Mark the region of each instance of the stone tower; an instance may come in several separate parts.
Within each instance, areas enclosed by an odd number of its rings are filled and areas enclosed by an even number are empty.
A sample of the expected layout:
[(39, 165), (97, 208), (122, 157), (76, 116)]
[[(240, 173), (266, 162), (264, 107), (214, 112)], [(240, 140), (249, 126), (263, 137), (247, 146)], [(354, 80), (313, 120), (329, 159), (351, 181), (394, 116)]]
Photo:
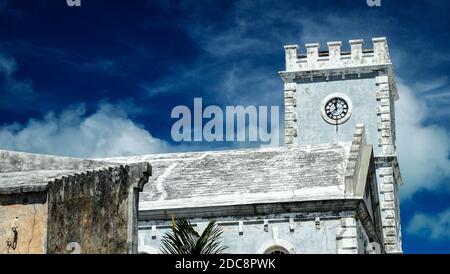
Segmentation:
[(341, 51), (342, 42), (328, 42), (328, 51), (321, 51), (318, 43), (306, 44), (306, 54), (300, 53), (298, 44), (285, 46), (286, 62), (286, 70), (279, 73), (284, 82), (285, 106), (285, 141), (287, 145), (303, 145), (351, 141), (354, 127), (358, 124), (364, 124), (367, 142), (373, 145), (383, 228), (383, 241), (387, 253), (402, 253), (402, 246), (399, 201), (399, 187), (402, 183), (396, 155), (395, 108), (395, 103), (399, 98), (386, 38), (373, 38), (373, 49), (364, 49), (362, 40), (350, 40), (350, 52)]

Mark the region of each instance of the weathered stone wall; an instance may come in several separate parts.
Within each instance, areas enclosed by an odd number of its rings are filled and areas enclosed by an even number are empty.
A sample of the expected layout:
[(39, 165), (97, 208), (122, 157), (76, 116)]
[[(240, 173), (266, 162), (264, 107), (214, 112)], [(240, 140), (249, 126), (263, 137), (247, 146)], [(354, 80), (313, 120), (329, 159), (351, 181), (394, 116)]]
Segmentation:
[(99, 161), (84, 159), (38, 154), (27, 153), (21, 152), (0, 150), (0, 173), (13, 172), (40, 171), (38, 170), (87, 170), (111, 165), (112, 164)]
[[(46, 252), (47, 220), (47, 213), (46, 192), (42, 193), (26, 193), (10, 195), (0, 195), (0, 254), (41, 254)], [(15, 244), (14, 241), (15, 235), (13, 229), (17, 231)], [(9, 241), (10, 246), (7, 245)]]
[(47, 253), (68, 253), (67, 248), (68, 244), (73, 242), (79, 244), (81, 253), (129, 253), (137, 251), (137, 242), (133, 247), (133, 237), (137, 237), (137, 193), (148, 179), (150, 168), (148, 164), (132, 166), (121, 166), (93, 172), (89, 172), (59, 179), (52, 183), (49, 188), (49, 199)]
[[(228, 246), (224, 253), (235, 254), (260, 254), (269, 253), (276, 250), (281, 250), (286, 253), (293, 254), (336, 254), (336, 232), (340, 224), (340, 220), (338, 216), (331, 212), (317, 213), (290, 213), (265, 216), (217, 218), (217, 225), (223, 229), (223, 236), (221, 242), (222, 246)], [(155, 221), (149, 222), (139, 228), (139, 252), (154, 254), (160, 252), (162, 238), (164, 234), (171, 231), (171, 221)], [(208, 219), (192, 219), (190, 220), (200, 234), (208, 224)]]

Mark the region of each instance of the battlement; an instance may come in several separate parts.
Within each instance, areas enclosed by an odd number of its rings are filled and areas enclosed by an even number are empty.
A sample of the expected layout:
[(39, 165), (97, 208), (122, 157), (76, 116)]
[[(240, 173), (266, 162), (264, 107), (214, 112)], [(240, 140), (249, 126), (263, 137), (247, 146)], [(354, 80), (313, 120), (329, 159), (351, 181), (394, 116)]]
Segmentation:
[(286, 72), (305, 72), (323, 70), (330, 70), (356, 68), (375, 66), (382, 66), (391, 65), (391, 62), (386, 37), (380, 38), (372, 38), (373, 45), (373, 49), (364, 49), (363, 46), (364, 42), (362, 39), (349, 41), (351, 52), (345, 52), (341, 51), (342, 43), (341, 41), (329, 42), (327, 43), (328, 51), (320, 51), (320, 43), (305, 44), (306, 54), (299, 53), (299, 45), (289, 45), (285, 46), (286, 62)]

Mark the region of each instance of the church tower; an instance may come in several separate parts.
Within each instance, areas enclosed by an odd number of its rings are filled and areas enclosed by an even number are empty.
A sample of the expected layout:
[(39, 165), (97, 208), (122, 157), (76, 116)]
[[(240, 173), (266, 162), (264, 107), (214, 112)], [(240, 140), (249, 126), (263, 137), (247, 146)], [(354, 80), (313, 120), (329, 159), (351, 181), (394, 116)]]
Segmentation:
[(328, 51), (321, 51), (318, 43), (306, 44), (306, 54), (300, 53), (298, 44), (285, 46), (286, 62), (286, 70), (279, 73), (284, 82), (285, 106), (285, 144), (290, 145), (306, 145), (324, 143), (347, 142), (351, 141), (354, 128), (359, 124), (364, 124), (367, 142), (373, 146), (383, 229), (383, 243), (387, 253), (402, 253), (402, 247), (399, 199), (399, 187), (402, 183), (396, 155), (395, 108), (395, 103), (399, 98), (386, 38), (373, 38), (373, 49), (364, 49), (362, 40), (349, 40), (351, 50), (347, 53), (341, 50), (342, 42), (328, 42)]

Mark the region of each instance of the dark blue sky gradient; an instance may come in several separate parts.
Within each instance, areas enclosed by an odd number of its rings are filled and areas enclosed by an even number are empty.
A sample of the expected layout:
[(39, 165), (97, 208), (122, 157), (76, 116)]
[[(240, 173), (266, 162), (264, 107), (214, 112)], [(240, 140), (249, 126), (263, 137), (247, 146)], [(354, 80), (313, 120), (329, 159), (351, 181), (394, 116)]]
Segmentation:
[[(400, 82), (410, 89), (417, 103), (426, 106), (422, 119), (415, 125), (419, 128), (432, 127), (448, 137), (442, 141), (448, 145), (450, 102), (448, 77), (450, 70), (450, 57), (448, 53), (450, 21), (450, 1), (427, 0), (409, 1), (382, 1), (382, 7), (369, 8), (364, 0), (318, 1), (156, 1), (82, 0), (82, 7), (68, 7), (65, 0), (0, 0), (0, 126), (6, 127), (14, 123), (24, 125), (31, 119), (40, 119), (50, 112), (59, 113), (77, 104), (85, 104), (87, 112), (85, 116), (96, 112), (102, 103), (114, 104), (124, 110), (129, 118), (156, 137), (174, 145), (170, 137), (170, 130), (174, 121), (170, 117), (171, 109), (178, 105), (192, 106), (194, 97), (202, 97), (205, 105), (278, 105), (283, 108), (283, 84), (277, 73), (284, 69), (284, 45), (320, 42), (324, 50), (327, 41), (343, 40), (345, 48), (348, 40), (364, 38), (370, 48), (372, 37), (387, 36), (396, 74)], [(441, 175), (433, 179), (433, 188), (424, 187), (402, 203), (402, 218), (404, 229), (404, 248), (406, 253), (450, 253), (450, 231), (433, 240), (427, 233), (408, 233), (407, 228), (415, 214), (422, 213), (432, 216), (450, 209), (449, 167), (446, 162)], [(242, 147), (242, 144), (201, 144), (196, 144), (195, 149), (228, 148)], [(8, 75), (2, 61), (7, 65), (13, 59), (17, 68)], [(446, 226), (450, 228), (450, 217)]]

